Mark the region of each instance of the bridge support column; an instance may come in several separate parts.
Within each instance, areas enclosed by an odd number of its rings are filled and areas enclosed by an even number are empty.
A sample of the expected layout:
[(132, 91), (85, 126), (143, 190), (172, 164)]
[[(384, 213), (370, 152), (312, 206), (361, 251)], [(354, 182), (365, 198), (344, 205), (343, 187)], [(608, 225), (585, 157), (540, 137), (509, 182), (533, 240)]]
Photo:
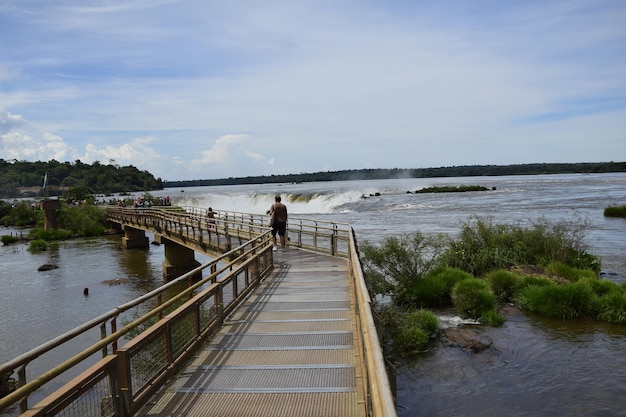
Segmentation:
[[(162, 237), (159, 239), (164, 245), (164, 249), (165, 259), (163, 263), (163, 273), (164, 281), (168, 282), (192, 270), (201, 265), (194, 257), (194, 250)], [(202, 276), (201, 272), (196, 275), (193, 280), (199, 280)]]
[(122, 239), (123, 246), (127, 249), (138, 248), (147, 248), (149, 245), (149, 240), (147, 236), (145, 236), (145, 231), (140, 229), (136, 229), (128, 226), (124, 226), (124, 236)]
[(49, 230), (57, 228), (57, 217), (58, 211), (61, 207), (61, 202), (58, 200), (49, 200), (48, 199), (40, 201), (40, 207), (44, 212), (44, 230)]

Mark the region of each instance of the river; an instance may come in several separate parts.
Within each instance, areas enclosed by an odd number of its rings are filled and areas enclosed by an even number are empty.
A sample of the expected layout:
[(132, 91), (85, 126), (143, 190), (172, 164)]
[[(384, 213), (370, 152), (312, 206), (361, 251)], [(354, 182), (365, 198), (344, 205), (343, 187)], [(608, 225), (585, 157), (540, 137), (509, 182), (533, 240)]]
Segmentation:
[[(603, 211), (607, 206), (626, 205), (626, 173), (591, 174), (414, 179), (176, 188), (150, 192), (156, 196), (169, 196), (173, 204), (254, 213), (265, 213), (277, 193), (281, 194), (292, 216), (351, 223), (359, 241), (379, 242), (386, 237), (419, 231), (425, 234), (454, 234), (473, 216), (487, 217), (498, 223), (529, 225), (540, 219), (557, 222), (563, 220), (587, 224), (585, 241), (589, 251), (602, 258), (602, 278), (619, 283), (626, 281), (626, 219), (604, 218)], [(417, 416), (613, 416), (626, 415), (626, 326), (582, 320), (572, 321), (551, 320), (531, 315), (510, 313), (501, 328), (481, 328), (484, 337), (494, 342), (490, 348), (479, 354), (466, 353), (458, 348), (437, 346), (427, 353), (398, 364), (398, 413), (400, 417)], [(77, 325), (158, 286), (162, 281), (163, 247), (153, 245), (147, 250), (122, 250), (119, 236), (65, 241), (47, 252), (32, 255), (23, 243), (0, 247), (0, 362), (4, 362)], [(414, 194), (419, 188), (445, 185), (480, 185), (490, 189), (484, 192), (433, 194)], [(56, 263), (59, 269), (38, 272), (37, 267), (45, 263)], [(0, 228), (0, 235), (15, 233), (15, 229)], [(107, 280), (118, 280), (119, 285), (106, 285)], [(83, 288), (89, 288), (89, 296), (83, 296)], [(208, 258), (196, 255), (200, 263)]]

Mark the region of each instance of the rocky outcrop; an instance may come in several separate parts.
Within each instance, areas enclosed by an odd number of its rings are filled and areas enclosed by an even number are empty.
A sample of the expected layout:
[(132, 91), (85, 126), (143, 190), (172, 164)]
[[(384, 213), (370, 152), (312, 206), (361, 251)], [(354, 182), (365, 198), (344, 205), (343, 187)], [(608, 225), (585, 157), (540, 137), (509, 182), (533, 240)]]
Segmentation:
[(463, 327), (452, 327), (441, 330), (440, 337), (444, 345), (452, 347), (460, 347), (465, 351), (473, 353), (479, 353), (490, 347), (492, 345), (493, 341), (485, 337), (481, 336), (477, 330)]

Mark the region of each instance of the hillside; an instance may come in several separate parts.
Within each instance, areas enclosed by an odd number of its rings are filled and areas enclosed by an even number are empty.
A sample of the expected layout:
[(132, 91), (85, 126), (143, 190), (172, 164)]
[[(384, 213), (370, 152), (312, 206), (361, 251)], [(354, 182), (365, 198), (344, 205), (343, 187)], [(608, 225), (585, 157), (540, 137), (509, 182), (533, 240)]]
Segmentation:
[(90, 194), (107, 194), (111, 193), (155, 190), (164, 188), (161, 179), (157, 179), (147, 171), (141, 171), (133, 166), (104, 165), (97, 162), (86, 164), (78, 160), (72, 163), (68, 162), (62, 163), (54, 160), (47, 162), (6, 161), (0, 158), (0, 198), (33, 197), (38, 197), (60, 195), (71, 188), (79, 188)]

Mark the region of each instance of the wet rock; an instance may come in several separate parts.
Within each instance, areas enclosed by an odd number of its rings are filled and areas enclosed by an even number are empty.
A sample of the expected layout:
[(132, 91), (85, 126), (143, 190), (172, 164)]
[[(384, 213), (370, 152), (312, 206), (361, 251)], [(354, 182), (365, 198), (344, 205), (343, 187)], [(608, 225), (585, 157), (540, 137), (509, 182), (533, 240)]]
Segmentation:
[(1, 398), (7, 395), (16, 389), (16, 383), (15, 379), (11, 377), (12, 371), (4, 375), (0, 375), (0, 398)]
[(59, 268), (58, 265), (54, 264), (50, 264), (46, 263), (48, 264), (44, 264), (38, 267), (38, 271), (46, 271), (55, 269)]
[(483, 337), (475, 330), (462, 327), (453, 328), (443, 329), (440, 334), (440, 337), (444, 345), (452, 347), (460, 347), (465, 351), (473, 353), (479, 353), (490, 347), (494, 343), (490, 339)]

